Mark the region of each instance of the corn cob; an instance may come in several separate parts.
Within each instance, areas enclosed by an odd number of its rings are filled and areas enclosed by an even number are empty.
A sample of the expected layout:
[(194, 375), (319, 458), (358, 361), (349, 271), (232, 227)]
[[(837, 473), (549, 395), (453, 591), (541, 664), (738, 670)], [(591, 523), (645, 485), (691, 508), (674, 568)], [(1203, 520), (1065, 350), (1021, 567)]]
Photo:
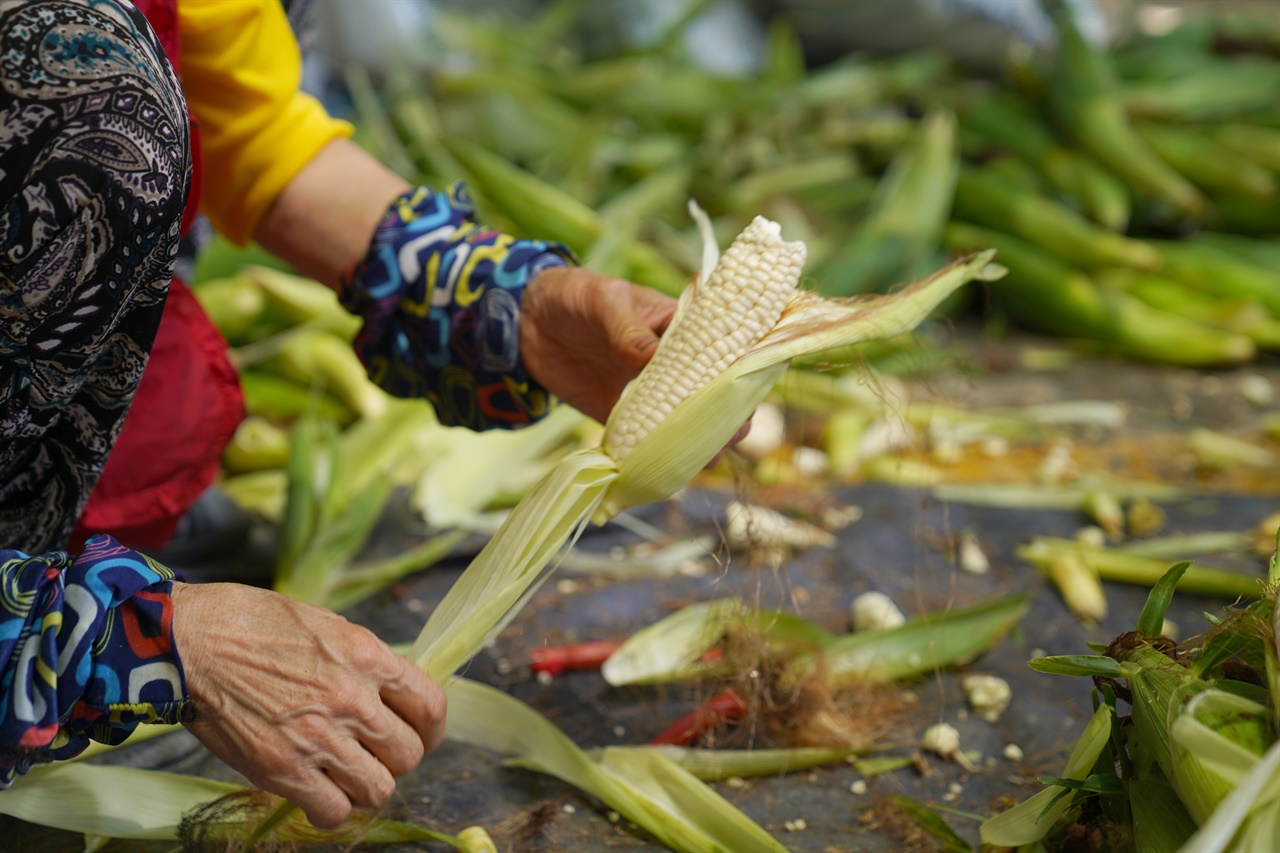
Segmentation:
[(1212, 129), (1207, 133), (1220, 145), (1237, 155), (1275, 172), (1280, 173), (1280, 129), (1240, 123), (1226, 123)]
[(1250, 361), (1257, 350), (1251, 338), (1214, 329), (1194, 321), (1156, 310), (1123, 292), (1106, 292), (1082, 273), (1016, 237), (956, 221), (947, 228), (946, 241), (951, 248), (965, 252), (977, 246), (994, 246), (1012, 274), (992, 290), (1018, 320), (1054, 334), (1097, 340), (1118, 351), (1138, 357), (1177, 364), (1198, 365)]
[(1206, 192), (1229, 191), (1266, 202), (1276, 200), (1277, 180), (1266, 168), (1232, 153), (1206, 134), (1193, 129), (1151, 124), (1137, 125), (1138, 132), (1158, 155)]
[(256, 370), (248, 370), (240, 373), (240, 384), (244, 396), (246, 412), (250, 415), (258, 415), (275, 422), (290, 422), (308, 413), (347, 426), (356, 418), (355, 412), (343, 402), (321, 391), (313, 390), (298, 382), (277, 375)]
[(1076, 199), (1087, 216), (1112, 231), (1121, 232), (1127, 227), (1130, 213), (1130, 202), (1126, 187), (1087, 155), (1060, 145), (1047, 128), (1034, 117), (1024, 113), (1013, 100), (994, 97), (982, 97), (975, 100), (962, 117), (965, 126), (977, 133), (985, 144), (1007, 147), (1044, 176), (1055, 189)]
[(251, 415), (241, 422), (222, 456), (223, 465), (229, 473), (236, 473), (283, 468), (287, 465), (289, 456), (289, 439), (286, 432), (263, 418)]
[(1158, 157), (1133, 130), (1115, 90), (1114, 71), (1107, 56), (1088, 45), (1069, 13), (1059, 15), (1058, 57), (1050, 80), (1050, 104), (1057, 123), (1081, 146), (1131, 186), (1166, 201), (1182, 212), (1198, 217), (1205, 209), (1205, 199), (1195, 187)]
[(249, 333), (261, 320), (266, 309), (266, 299), (259, 284), (244, 276), (238, 275), (232, 277), (209, 280), (194, 287), (192, 291), (202, 308), (225, 339), (234, 344), (240, 343), (247, 339)]
[(1277, 284), (1277, 271), (1256, 266), (1231, 254), (1194, 241), (1159, 241), (1154, 244), (1164, 258), (1163, 275), (1205, 292), (1219, 296), (1256, 298), (1263, 303), (1275, 318), (1280, 319), (1280, 288)]
[(1034, 243), (1064, 259), (1083, 265), (1119, 265), (1151, 270), (1159, 266), (1160, 256), (1150, 245), (1098, 228), (1067, 207), (1047, 197), (1022, 191), (985, 172), (965, 165), (960, 170), (956, 186), (955, 208), (957, 215), (965, 219), (1012, 233)]
[(804, 243), (781, 241), (779, 226), (757, 216), (725, 253), (707, 280), (690, 287), (680, 305), (681, 320), (674, 321), (665, 341), (637, 380), (635, 393), (624, 398), (609, 421), (619, 426), (606, 433), (605, 449), (619, 462), (677, 405), (708, 384), (776, 325), (795, 290), (805, 257)]

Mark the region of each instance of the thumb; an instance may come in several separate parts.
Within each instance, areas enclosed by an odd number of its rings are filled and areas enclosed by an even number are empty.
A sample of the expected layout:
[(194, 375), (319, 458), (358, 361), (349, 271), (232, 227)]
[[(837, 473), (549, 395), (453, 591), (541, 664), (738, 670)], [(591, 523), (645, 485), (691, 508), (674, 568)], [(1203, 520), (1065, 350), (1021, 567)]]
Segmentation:
[(615, 328), (612, 343), (613, 347), (626, 363), (638, 369), (643, 367), (652, 357), (659, 342), (659, 337), (648, 327), (638, 322), (631, 321), (619, 323)]

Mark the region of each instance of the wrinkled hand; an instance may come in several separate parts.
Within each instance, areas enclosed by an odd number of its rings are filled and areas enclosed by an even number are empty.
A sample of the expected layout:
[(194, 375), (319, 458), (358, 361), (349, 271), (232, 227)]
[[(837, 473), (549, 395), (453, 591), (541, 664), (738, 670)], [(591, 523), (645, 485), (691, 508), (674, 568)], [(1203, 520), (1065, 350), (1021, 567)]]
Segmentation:
[(551, 268), (540, 273), (526, 288), (521, 307), (519, 351), (526, 370), (558, 398), (603, 423), (628, 382), (636, 376), (651, 357), (676, 308), (676, 300), (651, 289), (580, 268)]
[(265, 590), (233, 584), (174, 585), (174, 635), (197, 718), (186, 726), (208, 749), (260, 787), (285, 797), (305, 811), (313, 826), (334, 829), (348, 817), (353, 806), (376, 808), (384, 805), (395, 791), (395, 778), (412, 770), (443, 738), (446, 701), (441, 687), (366, 630), (327, 610)]

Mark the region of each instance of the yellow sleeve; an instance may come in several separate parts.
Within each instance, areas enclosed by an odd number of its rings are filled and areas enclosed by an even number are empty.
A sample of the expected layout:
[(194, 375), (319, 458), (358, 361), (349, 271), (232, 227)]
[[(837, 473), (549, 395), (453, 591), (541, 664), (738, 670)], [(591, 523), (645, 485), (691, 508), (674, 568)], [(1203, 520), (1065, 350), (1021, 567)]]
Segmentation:
[(333, 138), (351, 136), (352, 126), (330, 117), (315, 99), (299, 91), (302, 58), (279, 0), (179, 0), (182, 86), (191, 111), (200, 128), (204, 173), (201, 209), (221, 233), (239, 245), (247, 242), (270, 205), (303, 167)]

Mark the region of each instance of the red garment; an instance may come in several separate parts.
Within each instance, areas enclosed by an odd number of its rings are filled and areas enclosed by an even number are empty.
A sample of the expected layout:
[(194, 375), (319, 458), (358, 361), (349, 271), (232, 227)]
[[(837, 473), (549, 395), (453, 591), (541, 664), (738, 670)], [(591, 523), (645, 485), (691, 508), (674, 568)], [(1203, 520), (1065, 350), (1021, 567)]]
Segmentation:
[[(188, 289), (174, 278), (150, 358), (118, 438), (73, 534), (72, 546), (97, 533), (109, 533), (129, 547), (145, 549), (163, 546), (169, 540), (180, 516), (215, 479), (220, 455), (245, 413), (237, 376), (226, 356), (226, 343)], [(180, 72), (180, 40), (176, 0), (133, 0), (134, 5), (147, 17), (176, 72)], [(183, 214), (182, 229), (185, 234), (198, 209), (202, 175), (198, 127), (191, 120), (192, 173), (190, 194)]]

